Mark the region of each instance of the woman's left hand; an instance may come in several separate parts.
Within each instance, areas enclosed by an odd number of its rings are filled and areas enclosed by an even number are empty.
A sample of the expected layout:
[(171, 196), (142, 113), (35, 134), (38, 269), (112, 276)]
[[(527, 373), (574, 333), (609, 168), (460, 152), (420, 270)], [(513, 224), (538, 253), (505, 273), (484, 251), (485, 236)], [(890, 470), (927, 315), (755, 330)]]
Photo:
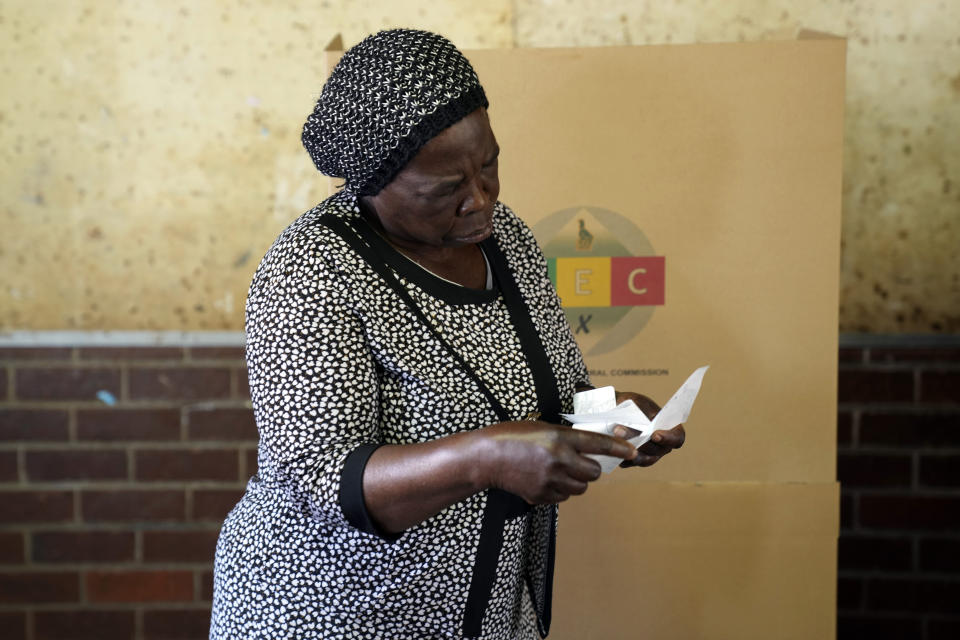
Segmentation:
[[(685, 431), (682, 424), (668, 430), (659, 430), (654, 432), (651, 439), (638, 448), (638, 454), (634, 459), (621, 463), (620, 467), (631, 467), (635, 466), (646, 467), (653, 465), (672, 450), (681, 448), (685, 441)], [(658, 404), (646, 396), (631, 392), (616, 392), (616, 400), (618, 404), (626, 400), (632, 400), (644, 413), (648, 418), (653, 419), (660, 409)], [(626, 439), (636, 432), (629, 428), (622, 425), (617, 425), (614, 430), (614, 435)]]

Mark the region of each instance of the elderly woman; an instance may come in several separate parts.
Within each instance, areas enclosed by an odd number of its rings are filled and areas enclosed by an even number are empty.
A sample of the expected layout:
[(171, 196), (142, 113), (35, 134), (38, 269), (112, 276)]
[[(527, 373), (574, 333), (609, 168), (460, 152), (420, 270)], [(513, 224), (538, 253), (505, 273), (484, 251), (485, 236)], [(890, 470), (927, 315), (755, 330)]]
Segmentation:
[[(211, 638), (457, 638), (522, 639), (546, 636), (549, 626), (557, 503), (584, 492), (601, 470), (586, 452), (618, 456), (628, 465), (648, 466), (684, 441), (683, 427), (658, 433), (639, 452), (622, 439), (558, 425), (577, 388), (588, 388), (587, 373), (548, 276), (545, 261), (530, 231), (498, 198), (498, 144), (489, 123), (486, 96), (468, 60), (445, 38), (421, 31), (395, 30), (372, 35), (346, 53), (329, 78), (303, 132), (303, 142), (320, 172), (346, 180), (342, 190), (299, 218), (275, 242), (256, 271), (247, 302), (247, 351), (252, 399), (260, 434), (259, 471), (223, 526), (217, 551)], [(645, 410), (650, 401), (634, 396)]]

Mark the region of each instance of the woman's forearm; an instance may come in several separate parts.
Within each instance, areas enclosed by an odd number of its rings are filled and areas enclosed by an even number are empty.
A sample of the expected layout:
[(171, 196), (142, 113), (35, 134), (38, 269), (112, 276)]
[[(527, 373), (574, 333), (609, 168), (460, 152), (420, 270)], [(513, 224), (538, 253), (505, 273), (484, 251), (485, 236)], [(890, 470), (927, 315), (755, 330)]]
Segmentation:
[(369, 515), (384, 531), (398, 533), (425, 520), (447, 507), (487, 488), (498, 488), (514, 493), (532, 504), (555, 503), (585, 492), (588, 483), (598, 478), (601, 472), (600, 464), (581, 454), (613, 455), (628, 460), (636, 456), (636, 450), (623, 439), (543, 422), (521, 421), (499, 423), (479, 430), (464, 432), (429, 442), (404, 445), (386, 445), (377, 449), (368, 460), (363, 477), (363, 493)]
[(486, 455), (483, 450), (488, 448), (474, 430), (427, 442), (403, 445), (385, 445), (378, 448), (368, 460), (363, 477), (363, 492), (368, 512), (373, 520), (384, 530), (391, 533), (398, 533), (425, 520), (450, 505), (460, 501), (488, 487), (483, 465)]

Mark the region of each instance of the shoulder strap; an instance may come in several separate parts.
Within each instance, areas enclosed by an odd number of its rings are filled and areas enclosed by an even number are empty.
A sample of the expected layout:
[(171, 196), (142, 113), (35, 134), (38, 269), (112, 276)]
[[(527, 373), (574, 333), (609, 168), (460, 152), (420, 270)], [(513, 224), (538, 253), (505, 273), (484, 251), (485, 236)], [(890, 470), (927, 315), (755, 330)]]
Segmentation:
[(535, 328), (526, 303), (523, 298), (516, 281), (504, 255), (493, 235), (480, 243), (491, 263), (491, 267), (499, 284), (508, 310), (532, 372), (540, 411), (543, 419), (555, 424), (560, 422), (560, 399), (556, 379), (545, 349)]

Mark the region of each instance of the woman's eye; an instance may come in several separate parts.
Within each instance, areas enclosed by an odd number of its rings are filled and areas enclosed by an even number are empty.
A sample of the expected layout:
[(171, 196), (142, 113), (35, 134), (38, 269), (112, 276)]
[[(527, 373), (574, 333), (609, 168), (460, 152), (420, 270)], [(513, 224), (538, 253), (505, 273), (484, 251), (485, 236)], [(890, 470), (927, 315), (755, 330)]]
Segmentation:
[(458, 186), (453, 186), (436, 191), (431, 194), (432, 199), (443, 199), (448, 198), (454, 195), (458, 191)]

